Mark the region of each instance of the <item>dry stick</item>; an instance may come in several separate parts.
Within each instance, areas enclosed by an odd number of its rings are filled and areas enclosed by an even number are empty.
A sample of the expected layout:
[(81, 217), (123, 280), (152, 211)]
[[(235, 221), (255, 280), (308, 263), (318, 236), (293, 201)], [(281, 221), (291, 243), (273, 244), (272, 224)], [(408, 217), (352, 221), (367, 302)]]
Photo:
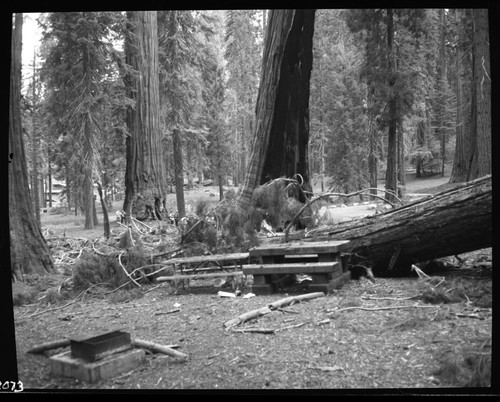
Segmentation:
[[(367, 191), (374, 190), (386, 192), (387, 191), (383, 190), (372, 188), (362, 190), (348, 194), (340, 193), (330, 193), (330, 192), (323, 194), (319, 195), (308, 202), (300, 209), (292, 219), (285, 229), (285, 233), (284, 240), (286, 243), (288, 240), (288, 235), (290, 230), (294, 223), (303, 212), (304, 210), (315, 202), (321, 199), (332, 196), (341, 196), (350, 197)], [(371, 196), (381, 199), (389, 204), (393, 207), (396, 205), (394, 204), (383, 197), (373, 194)], [(403, 204), (401, 200), (393, 194), (394, 197), (398, 200), (400, 204)]]
[(327, 315), (332, 315), (339, 312), (348, 310), (352, 310), (356, 309), (368, 311), (388, 310), (393, 309), (415, 308), (435, 308), (435, 306), (413, 305), (409, 305), (405, 306), (394, 306), (374, 308), (369, 308), (357, 306), (348, 307), (328, 312)]
[(78, 295), (77, 295), (75, 299), (74, 299), (70, 302), (62, 306), (60, 306), (49, 309), (44, 310), (40, 312), (36, 312), (24, 318), (31, 318), (45, 313), (50, 311), (54, 311), (60, 309), (62, 309), (70, 305), (75, 303), (80, 296), (85, 294), (88, 290), (89, 289), (86, 289), (83, 291)]
[(188, 355), (177, 351), (165, 345), (162, 345), (155, 343), (135, 338), (133, 342), (136, 347), (144, 348), (149, 350), (153, 352), (156, 352), (168, 355), (172, 357), (178, 358), (182, 360), (187, 360)]
[(287, 329), (296, 328), (305, 325), (307, 322), (303, 322), (301, 323), (284, 327), (276, 329), (275, 332), (276, 332), (282, 331)]
[(169, 314), (172, 313), (179, 312), (180, 310), (180, 308), (175, 308), (177, 309), (173, 309), (165, 312), (156, 312), (155, 315)]
[(150, 230), (153, 228), (149, 226), (142, 222), (138, 220), (133, 217), (131, 217), (131, 219), (134, 223), (134, 221), (139, 223), (141, 224)]
[(141, 285), (135, 281), (127, 271), (123, 265), (121, 261), (121, 257), (124, 253), (125, 252), (121, 252), (118, 257), (119, 264), (123, 270), (130, 280), (134, 282), (140, 289), (141, 287)]
[(65, 347), (70, 345), (70, 340), (66, 339), (61, 339), (54, 341), (45, 343), (37, 345), (27, 351), (27, 353), (36, 354), (41, 353), (45, 351), (58, 348)]
[(241, 324), (250, 319), (256, 318), (262, 315), (268, 314), (274, 310), (299, 301), (308, 300), (320, 297), (324, 297), (326, 295), (322, 292), (315, 292), (302, 295), (289, 297), (282, 299), (260, 308), (248, 312), (240, 315), (237, 317), (228, 321), (223, 324), (226, 330), (234, 326)]

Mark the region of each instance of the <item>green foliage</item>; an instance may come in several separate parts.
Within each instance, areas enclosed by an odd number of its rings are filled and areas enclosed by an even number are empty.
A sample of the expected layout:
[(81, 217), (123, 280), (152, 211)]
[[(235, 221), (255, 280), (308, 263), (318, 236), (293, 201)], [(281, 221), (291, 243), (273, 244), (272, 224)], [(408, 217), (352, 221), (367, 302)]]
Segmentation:
[[(82, 255), (75, 265), (73, 272), (73, 284), (75, 290), (84, 290), (94, 285), (119, 287), (130, 281), (130, 283), (122, 288), (126, 290), (135, 286), (130, 280), (118, 261), (118, 257), (106, 257), (91, 253), (87, 253)], [(121, 256), (122, 263), (129, 274), (137, 268), (147, 265), (147, 259), (141, 251), (131, 249), (125, 254)], [(134, 276), (137, 281), (140, 278), (141, 274), (138, 271)], [(152, 268), (141, 270), (146, 274), (152, 271)]]

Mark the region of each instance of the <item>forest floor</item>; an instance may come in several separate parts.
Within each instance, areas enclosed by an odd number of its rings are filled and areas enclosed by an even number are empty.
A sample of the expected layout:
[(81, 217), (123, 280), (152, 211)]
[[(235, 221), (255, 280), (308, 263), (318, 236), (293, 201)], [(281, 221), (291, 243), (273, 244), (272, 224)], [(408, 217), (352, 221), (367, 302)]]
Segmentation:
[[(417, 276), (405, 278), (379, 278), (373, 283), (365, 279), (351, 281), (329, 295), (287, 306), (226, 331), (223, 324), (241, 314), (267, 305), (284, 297), (307, 293), (305, 285), (296, 284), (277, 294), (247, 298), (241, 297), (252, 291), (250, 286), (243, 287), (241, 296), (230, 298), (218, 296), (220, 290), (232, 292), (232, 288), (217, 288), (211, 280), (192, 280), (188, 286), (173, 288), (167, 283), (146, 285), (133, 291), (105, 292), (68, 293), (65, 299), (54, 297), (54, 289), (61, 291), (71, 279), (72, 265), (58, 266), (58, 274), (27, 277), (25, 282), (13, 283), (18, 373), (25, 389), (72, 390), (86, 389), (195, 390), (233, 390), (239, 394), (246, 390), (278, 389), (337, 391), (384, 389), (399, 394), (401, 389), (423, 390), (464, 387), (488, 387), (491, 381), (492, 311), (492, 248), (442, 259), (441, 271), (425, 271), (443, 281), (431, 285)], [(93, 384), (51, 374), (50, 356), (67, 351), (68, 347), (50, 350), (40, 354), (26, 353), (30, 348), (43, 343), (120, 326), (136, 338), (166, 345), (177, 344), (177, 350), (189, 356), (185, 362), (166, 355), (147, 353), (145, 362), (133, 370)], [(82, 244), (84, 240), (102, 235), (102, 225), (94, 231), (83, 230), (83, 217), (48, 215), (42, 217), (42, 226), (52, 236), (65, 235), (70, 245)], [(434, 192), (447, 186), (447, 178), (414, 179), (415, 191), (407, 182), (407, 192)], [(216, 189), (201, 188), (195, 192), (186, 191), (186, 203), (193, 203), (201, 197), (216, 203)], [(266, 333), (247, 332), (256, 328)]]

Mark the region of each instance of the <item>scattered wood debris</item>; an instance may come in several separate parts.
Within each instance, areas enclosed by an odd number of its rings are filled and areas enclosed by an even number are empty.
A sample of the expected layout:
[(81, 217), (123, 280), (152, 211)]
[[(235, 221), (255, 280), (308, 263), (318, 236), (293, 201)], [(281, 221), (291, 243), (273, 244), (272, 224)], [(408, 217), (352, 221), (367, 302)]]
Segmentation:
[(325, 296), (324, 292), (315, 292), (297, 296), (293, 296), (282, 299), (260, 308), (244, 313), (239, 316), (224, 323), (224, 326), (226, 330), (252, 319), (257, 318), (261, 316), (269, 313), (274, 310), (290, 305), (294, 303), (312, 299)]

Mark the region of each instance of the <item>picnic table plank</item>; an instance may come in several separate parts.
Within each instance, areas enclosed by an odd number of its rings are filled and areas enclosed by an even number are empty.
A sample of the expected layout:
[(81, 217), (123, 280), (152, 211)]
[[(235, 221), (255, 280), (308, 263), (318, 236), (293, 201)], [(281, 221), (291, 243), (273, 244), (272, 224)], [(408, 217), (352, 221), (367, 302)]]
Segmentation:
[(307, 254), (338, 253), (343, 250), (348, 249), (350, 241), (348, 240), (343, 240), (341, 241), (327, 241), (313, 242), (291, 243), (284, 243), (258, 246), (250, 249), (249, 252), (250, 257), (281, 255), (292, 254)]
[(172, 258), (167, 260), (163, 260), (161, 264), (188, 264), (193, 263), (216, 262), (241, 261), (249, 258), (249, 252), (244, 253), (222, 254), (206, 255), (200, 256), (184, 257)]
[(338, 269), (340, 265), (340, 262), (330, 262), (288, 263), (278, 264), (247, 264), (242, 266), (244, 274), (260, 275), (279, 274), (290, 274), (313, 273), (325, 273), (332, 272)]

